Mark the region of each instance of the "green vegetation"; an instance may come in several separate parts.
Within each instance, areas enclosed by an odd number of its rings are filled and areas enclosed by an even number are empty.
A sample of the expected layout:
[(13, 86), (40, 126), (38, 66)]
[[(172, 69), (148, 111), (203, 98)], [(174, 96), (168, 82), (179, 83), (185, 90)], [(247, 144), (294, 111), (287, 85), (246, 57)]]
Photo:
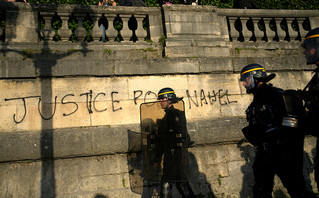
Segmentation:
[(33, 53), (39, 50), (29, 49), (25, 49), (25, 51), (24, 49), (22, 53), (23, 57), (23, 60), (26, 60), (27, 58), (31, 58)]
[(236, 47), (235, 49), (238, 55), (239, 53), (240, 55), (241, 50), (251, 50), (255, 52), (259, 49), (257, 48), (240, 48)]
[(104, 49), (104, 54), (112, 55), (110, 54), (112, 54), (112, 50), (108, 48), (106, 49)]
[[(305, 9), (319, 9), (319, 0), (297, 1), (299, 0), (254, 0), (255, 3), (258, 9), (296, 9), (300, 10)], [(45, 4), (71, 4), (92, 5), (96, 5), (98, 4), (98, 0), (29, 0), (29, 3), (40, 4), (40, 3)], [(201, 0), (201, 5), (209, 5), (216, 6), (220, 8), (232, 8), (233, 4), (233, 0)], [(158, 4), (158, 0), (145, 0), (146, 5), (152, 7), (160, 6)], [(178, 4), (180, 0), (172, 0), (170, 1), (174, 4)], [(118, 4), (120, 0), (115, 0)]]
[(224, 178), (220, 173), (218, 176), (218, 184), (221, 185), (222, 183), (222, 178)]

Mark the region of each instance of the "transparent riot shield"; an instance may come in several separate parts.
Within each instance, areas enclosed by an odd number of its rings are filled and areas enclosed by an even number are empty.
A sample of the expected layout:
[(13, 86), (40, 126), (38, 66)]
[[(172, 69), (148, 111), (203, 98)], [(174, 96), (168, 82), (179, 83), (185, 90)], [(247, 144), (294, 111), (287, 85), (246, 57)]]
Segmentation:
[[(170, 108), (169, 111), (164, 111), (161, 106), (160, 101), (144, 103), (140, 105), (141, 136), (142, 146), (144, 179), (150, 182), (158, 182), (166, 178), (165, 180), (175, 181), (188, 179), (188, 148), (189, 136), (187, 132), (184, 108), (184, 102), (181, 100), (173, 104), (173, 109)], [(160, 164), (154, 165), (154, 162), (160, 158)]]

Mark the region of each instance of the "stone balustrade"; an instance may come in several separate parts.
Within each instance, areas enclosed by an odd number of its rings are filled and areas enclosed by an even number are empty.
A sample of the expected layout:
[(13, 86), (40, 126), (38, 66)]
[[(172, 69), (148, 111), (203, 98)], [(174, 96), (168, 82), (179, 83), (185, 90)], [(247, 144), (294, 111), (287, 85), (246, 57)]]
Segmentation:
[[(157, 40), (163, 35), (161, 26), (161, 12), (159, 8), (116, 7), (110, 6), (106, 7), (94, 6), (66, 5), (36, 5), (16, 3), (7, 3), (2, 2), (0, 6), (0, 12), (4, 13), (2, 18), (6, 25), (6, 35), (3, 41), (26, 42), (51, 41), (91, 41), (96, 42), (100, 41), (102, 32), (99, 27), (102, 22), (105, 25), (107, 41), (122, 41), (143, 42), (150, 39)], [(34, 15), (34, 24), (25, 24), (22, 17), (23, 13), (29, 15)], [(36, 38), (22, 36), (19, 32), (32, 33), (27, 29), (32, 29), (37, 36)]]
[[(50, 11), (52, 12), (45, 11), (41, 11), (40, 14), (44, 27), (40, 29), (40, 34), (44, 40), (49, 41), (58, 35), (62, 41), (70, 41), (72, 36), (80, 41), (86, 40), (86, 37), (92, 37), (87, 40), (99, 41), (101, 36), (101, 29), (99, 29), (100, 24), (103, 23), (106, 29), (106, 35), (107, 41), (114, 41), (118, 38), (118, 41), (130, 41), (137, 42), (145, 41), (149, 30), (149, 13), (144, 13), (136, 14), (135, 9), (127, 9), (125, 14), (122, 9), (117, 9), (120, 7), (101, 7), (95, 8), (96, 12), (93, 12), (91, 8), (85, 8), (77, 9), (74, 6), (72, 10), (64, 9), (58, 12)], [(60, 20), (62, 24), (61, 28), (56, 31), (52, 25), (53, 22), (59, 21)], [(76, 29), (72, 31), (69, 26), (70, 21), (74, 20), (77, 27)], [(92, 29), (86, 29), (84, 23), (92, 24)], [(118, 23), (121, 29), (115, 27)]]
[[(303, 89), (312, 77), (312, 67), (298, 64), (300, 42), (309, 29), (319, 26), (319, 11), (219, 9), (211, 6), (165, 5), (161, 8), (137, 7), (110, 7), (63, 5), (36, 5), (21, 3), (0, 2), (0, 20), (6, 24), (0, 31), (0, 89), (0, 174), (3, 179), (0, 183), (0, 197), (89, 197), (150, 197), (159, 192), (143, 180), (140, 127), (140, 103), (156, 100), (157, 91), (165, 86), (174, 88), (178, 96), (184, 98), (188, 132), (194, 144), (189, 150), (190, 184), (198, 197), (252, 197), (253, 173), (251, 168), (255, 152), (252, 146), (242, 141), (244, 137), (240, 129), (247, 125), (244, 112), (251, 100), (238, 80), (239, 74), (243, 66), (252, 63), (260, 63), (269, 72), (278, 75), (271, 83), (283, 89)], [(313, 173), (313, 157), (316, 137), (306, 137), (305, 142), (305, 178), (309, 189), (318, 192)], [(99, 24), (101, 17), (107, 22), (106, 34), (108, 42), (99, 42), (101, 35)], [(274, 191), (286, 192), (277, 177)], [(119, 34), (123, 40), (116, 43)]]
[[(163, 10), (164, 16), (162, 17), (161, 8), (147, 7), (111, 7), (69, 5), (37, 5), (17, 3), (0, 2), (0, 20), (5, 21), (6, 29), (0, 29), (0, 34), (2, 41), (27, 42), (49, 41), (56, 40), (64, 42), (75, 41), (88, 41), (99, 42), (102, 33), (99, 26), (102, 22), (106, 27), (106, 35), (107, 41), (136, 42), (145, 42), (145, 40), (151, 40), (156, 43), (161, 36), (166, 36), (170, 41), (183, 39), (190, 40), (194, 38), (199, 39), (205, 38), (203, 43), (207, 44), (207, 39), (213, 40), (236, 41), (242, 42), (246, 41), (261, 42), (283, 42), (301, 41), (305, 34), (313, 27), (319, 26), (318, 21), (319, 16), (318, 12), (311, 10), (266, 10), (220, 9), (210, 6), (191, 6), (176, 5), (170, 6), (164, 5)], [(164, 28), (162, 21), (166, 22)], [(26, 19), (32, 22), (26, 23)]]
[(307, 32), (313, 28), (319, 26), (315, 19), (319, 16), (315, 16), (315, 11), (305, 10), (307, 11), (287, 10), (236, 10), (234, 13), (234, 9), (219, 9), (218, 12), (220, 16), (225, 16), (227, 20), (227, 24), (229, 33), (229, 41), (251, 41), (255, 42), (257, 41), (272, 42), (287, 41), (285, 42), (301, 41), (304, 37)]

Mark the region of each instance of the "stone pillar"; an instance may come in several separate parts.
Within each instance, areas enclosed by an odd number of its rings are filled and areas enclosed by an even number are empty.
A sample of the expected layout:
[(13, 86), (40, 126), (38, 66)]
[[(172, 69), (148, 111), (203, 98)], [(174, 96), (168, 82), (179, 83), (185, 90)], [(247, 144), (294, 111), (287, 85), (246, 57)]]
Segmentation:
[(308, 32), (304, 29), (303, 24), (303, 22), (307, 19), (305, 18), (297, 18), (297, 20), (298, 24), (301, 37), (301, 39), (305, 38), (305, 36), (307, 33)]
[(18, 9), (14, 9), (6, 11), (6, 37), (5, 41), (8, 42), (37, 42), (39, 41), (38, 30), (39, 23), (38, 22), (38, 13), (31, 10), (31, 6), (30, 8), (30, 9), (25, 8), (27, 6), (29, 7), (30, 5), (26, 4), (18, 5), (26, 9), (22, 11)]
[(51, 41), (53, 37), (55, 34), (55, 32), (51, 25), (51, 21), (54, 15), (54, 13), (50, 12), (40, 12), (40, 14), (44, 20), (44, 27), (41, 31), (41, 35), (42, 35), (44, 40), (47, 41)]
[(276, 22), (277, 32), (279, 39), (279, 41), (284, 41), (286, 34), (286, 33), (281, 27), (281, 22), (285, 19), (283, 18), (275, 18)]
[(229, 32), (230, 30), (230, 37), (231, 37), (233, 41), (237, 41), (239, 37), (239, 33), (236, 29), (235, 27), (235, 23), (237, 19), (237, 17), (229, 17), (229, 22), (230, 28)]
[(160, 13), (160, 8), (151, 8), (153, 9), (157, 9), (153, 11), (154, 14), (149, 14), (148, 17), (149, 23), (150, 39), (155, 42), (158, 42), (159, 38), (160, 38), (164, 35), (163, 33), (162, 16), (161, 11)]
[(247, 25), (249, 18), (247, 17), (242, 17), (240, 18), (242, 25), (242, 30), (243, 36), (245, 41), (250, 41), (251, 36), (252, 38), (252, 33), (249, 29), (248, 31)]
[(69, 13), (59, 13), (59, 15), (62, 21), (62, 26), (60, 30), (58, 30), (59, 36), (60, 36), (62, 41), (68, 41), (72, 33), (73, 32), (69, 29), (68, 24), (68, 22), (70, 15)]
[(118, 32), (117, 31), (114, 27), (114, 23), (115, 15), (106, 15), (106, 17), (108, 21), (108, 30), (107, 28), (106, 33), (109, 39), (109, 41), (114, 41), (117, 36)]
[(93, 20), (93, 27), (91, 31), (91, 35), (93, 39), (94, 42), (99, 42), (100, 38), (102, 34), (102, 32), (100, 28), (99, 27), (99, 21), (101, 14), (95, 14), (91, 15), (91, 16)]
[(87, 34), (87, 33), (84, 27), (83, 26), (84, 14), (80, 13), (76, 13), (75, 16), (78, 21), (78, 27), (75, 31), (75, 34), (78, 40), (79, 41), (83, 41)]
[(135, 17), (137, 21), (137, 28), (135, 32), (137, 37), (138, 37), (138, 41), (144, 41), (144, 39), (147, 35), (147, 33), (145, 29), (143, 27), (143, 22), (145, 15), (135, 15)]
[(120, 31), (121, 35), (122, 36), (124, 41), (129, 41), (131, 37), (133, 32), (129, 29), (128, 22), (131, 16), (129, 15), (120, 15), (121, 18), (123, 22), (123, 29)]
[(289, 32), (290, 39), (291, 41), (295, 41), (298, 36), (298, 32), (296, 31), (292, 28), (292, 24), (295, 19), (296, 18), (286, 18), (287, 22), (288, 34)]
[[(272, 42), (275, 36), (276, 36), (276, 32), (275, 32), (270, 28), (271, 24), (272, 18), (264, 18), (265, 27), (265, 31), (267, 36), (268, 42)], [(278, 30), (278, 26), (276, 26), (277, 28)]]
[(256, 40), (258, 41), (262, 41), (261, 39), (263, 38), (264, 34), (264, 32), (259, 29), (258, 24), (261, 19), (262, 21), (262, 19), (258, 17), (254, 17), (252, 18), (253, 22), (254, 29)]

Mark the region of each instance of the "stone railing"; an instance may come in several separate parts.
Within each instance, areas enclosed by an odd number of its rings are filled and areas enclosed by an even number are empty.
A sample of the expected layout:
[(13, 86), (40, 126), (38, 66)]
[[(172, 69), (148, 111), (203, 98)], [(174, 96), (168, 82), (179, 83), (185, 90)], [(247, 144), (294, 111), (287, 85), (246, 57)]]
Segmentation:
[(247, 41), (260, 41), (271, 42), (288, 41), (286, 42), (295, 41), (301, 41), (304, 37), (307, 32), (313, 28), (319, 25), (317, 20), (318, 16), (317, 11), (303, 10), (305, 11), (289, 10), (244, 10), (224, 9), (218, 9), (218, 15), (226, 17), (229, 34), (230, 41), (238, 41), (242, 42)]
[[(162, 36), (161, 13), (160, 8), (123, 7), (114, 7), (110, 6), (106, 7), (94, 6), (64, 5), (32, 5), (21, 3), (0, 3), (0, 14), (5, 12), (6, 31), (5, 41), (26, 42), (33, 42), (41, 40), (48, 41), (90, 41), (97, 42), (101, 39), (102, 31), (98, 26), (103, 23), (106, 30), (106, 37), (107, 41), (121, 41), (144, 42), (151, 39), (156, 41)], [(19, 32), (32, 33), (29, 31), (18, 31), (22, 29), (28, 30), (30, 28), (37, 32), (37, 38), (23, 37)], [(30, 23), (19, 24), (24, 22), (24, 18), (31, 18), (28, 16), (33, 16), (35, 22), (29, 26)]]
[(319, 13), (315, 10), (275, 10), (243, 9), (220, 9), (210, 6), (163, 5), (163, 9), (151, 7), (111, 7), (69, 5), (36, 5), (20, 3), (16, 3), (0, 2), (0, 20), (5, 21), (6, 29), (0, 29), (0, 34), (2, 41), (9, 42), (23, 42), (56, 41), (68, 42), (73, 41), (89, 41), (97, 42), (101, 39), (102, 32), (99, 26), (102, 22), (106, 27), (106, 38), (108, 42), (120, 41), (125, 43), (130, 42), (144, 42), (151, 40), (157, 43), (161, 37), (166, 36), (166, 47), (179, 46), (187, 46), (189, 42), (191, 46), (226, 46), (225, 42), (245, 42), (249, 41), (256, 42), (287, 42), (300, 41), (310, 29), (319, 26)]

